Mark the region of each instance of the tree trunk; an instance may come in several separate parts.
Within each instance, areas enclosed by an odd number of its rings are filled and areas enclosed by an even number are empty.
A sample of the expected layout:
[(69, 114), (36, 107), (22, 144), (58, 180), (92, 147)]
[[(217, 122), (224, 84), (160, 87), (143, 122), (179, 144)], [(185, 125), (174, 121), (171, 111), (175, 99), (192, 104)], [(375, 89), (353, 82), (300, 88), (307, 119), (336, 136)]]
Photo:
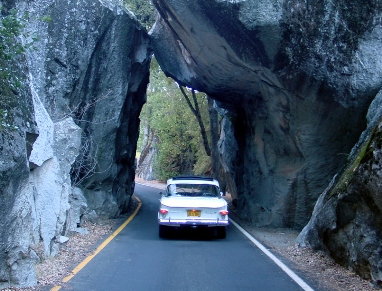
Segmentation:
[(152, 128), (151, 130), (150, 127), (145, 127), (144, 138), (144, 143), (143, 147), (138, 163), (136, 173), (136, 174), (138, 177), (143, 170), (146, 165), (145, 160), (152, 146), (154, 140), (155, 132)]
[(207, 156), (211, 157), (211, 149), (209, 145), (207, 135), (202, 119), (200, 112), (199, 106), (196, 97), (195, 92), (196, 91), (192, 90), (192, 95), (194, 104), (193, 106), (190, 99), (184, 90), (182, 86), (178, 85), (189, 106), (191, 110), (195, 116), (198, 122), (200, 129), (203, 141), (203, 143)]
[(218, 150), (217, 145), (218, 147), (219, 131), (218, 114), (214, 106), (214, 102), (213, 99), (208, 96), (207, 95), (208, 101), (208, 108), (210, 120), (210, 125), (211, 147), (211, 159), (212, 177), (220, 182), (220, 163)]

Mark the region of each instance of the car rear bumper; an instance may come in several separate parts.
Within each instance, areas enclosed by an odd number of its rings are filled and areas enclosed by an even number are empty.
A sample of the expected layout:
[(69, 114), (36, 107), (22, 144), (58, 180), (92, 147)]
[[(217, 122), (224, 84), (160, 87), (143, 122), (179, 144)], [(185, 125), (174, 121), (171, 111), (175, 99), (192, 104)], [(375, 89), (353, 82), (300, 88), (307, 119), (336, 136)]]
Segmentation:
[(185, 219), (179, 220), (173, 219), (175, 220), (167, 219), (158, 219), (158, 223), (161, 225), (174, 226), (180, 226), (182, 225), (187, 226), (185, 225), (194, 226), (211, 226), (209, 227), (218, 226), (225, 226), (229, 225), (229, 220), (218, 220), (220, 219), (212, 220), (202, 220), (204, 219), (196, 220), (189, 220)]

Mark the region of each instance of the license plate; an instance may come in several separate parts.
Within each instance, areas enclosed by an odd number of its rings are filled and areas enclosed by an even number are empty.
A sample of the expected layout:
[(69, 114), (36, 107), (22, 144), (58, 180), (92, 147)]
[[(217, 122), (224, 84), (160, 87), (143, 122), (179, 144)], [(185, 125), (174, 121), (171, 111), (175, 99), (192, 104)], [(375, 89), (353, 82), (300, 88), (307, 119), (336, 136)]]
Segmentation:
[(192, 217), (200, 217), (201, 215), (201, 211), (199, 210), (187, 210), (187, 216)]

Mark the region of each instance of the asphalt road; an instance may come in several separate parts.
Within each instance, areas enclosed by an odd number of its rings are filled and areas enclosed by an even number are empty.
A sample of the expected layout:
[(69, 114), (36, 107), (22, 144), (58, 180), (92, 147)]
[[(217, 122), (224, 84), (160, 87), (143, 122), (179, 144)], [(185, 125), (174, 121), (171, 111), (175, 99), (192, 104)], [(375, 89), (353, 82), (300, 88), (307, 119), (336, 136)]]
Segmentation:
[(136, 185), (135, 192), (142, 202), (142, 206), (135, 218), (96, 256), (60, 290), (85, 291), (124, 290), (150, 290), (191, 291), (224, 290), (290, 291), (303, 289), (257, 248), (240, 232), (231, 224), (227, 229), (227, 239), (216, 239), (207, 232), (196, 230), (178, 232), (166, 239), (160, 239), (158, 235), (157, 214), (160, 190), (142, 185)]

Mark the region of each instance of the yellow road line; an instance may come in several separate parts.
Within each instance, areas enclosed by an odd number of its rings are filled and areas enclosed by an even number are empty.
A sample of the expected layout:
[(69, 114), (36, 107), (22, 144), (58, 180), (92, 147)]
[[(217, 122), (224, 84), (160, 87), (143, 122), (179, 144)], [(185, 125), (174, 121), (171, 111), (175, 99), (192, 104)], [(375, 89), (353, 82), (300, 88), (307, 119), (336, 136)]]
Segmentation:
[[(136, 197), (139, 203), (133, 214), (116, 230), (95, 250), (93, 254), (90, 255), (86, 258), (72, 270), (71, 274), (66, 277), (61, 281), (65, 283), (67, 282), (72, 278), (83, 268), (104, 248), (105, 248), (108, 243), (115, 237), (125, 228), (127, 224), (131, 222), (138, 212), (142, 204), (139, 198), (137, 197)], [(61, 287), (62, 286), (55, 286), (49, 291), (58, 291)]]

